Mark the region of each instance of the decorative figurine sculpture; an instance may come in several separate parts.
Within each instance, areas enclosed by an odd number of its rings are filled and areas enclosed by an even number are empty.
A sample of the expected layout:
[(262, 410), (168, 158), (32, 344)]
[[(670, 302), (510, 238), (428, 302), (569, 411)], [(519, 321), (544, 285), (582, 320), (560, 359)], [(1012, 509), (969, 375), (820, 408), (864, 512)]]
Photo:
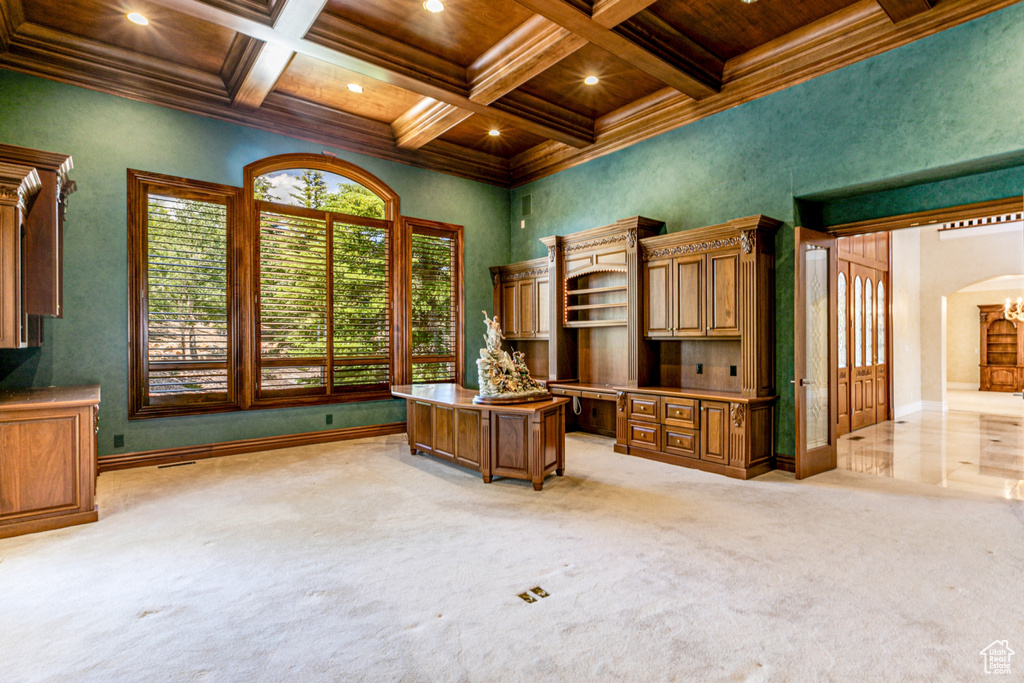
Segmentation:
[(522, 352), (516, 350), (511, 356), (501, 348), (501, 342), (504, 337), (496, 315), (492, 320), (483, 310), (487, 331), (485, 335), (486, 348), (480, 350), (480, 357), (477, 361), (480, 388), (478, 396), (474, 398), (474, 403), (520, 403), (550, 399), (549, 391), (531, 377)]

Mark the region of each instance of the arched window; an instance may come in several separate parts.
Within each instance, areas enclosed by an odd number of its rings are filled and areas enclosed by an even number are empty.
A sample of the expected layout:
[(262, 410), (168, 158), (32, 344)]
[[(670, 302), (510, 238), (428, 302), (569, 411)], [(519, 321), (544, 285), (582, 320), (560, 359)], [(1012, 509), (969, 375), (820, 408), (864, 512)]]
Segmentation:
[(838, 324), (838, 368), (846, 368), (848, 360), (847, 337), (848, 320), (847, 317), (847, 281), (845, 273), (839, 273), (837, 292)]
[(862, 282), (860, 276), (856, 276), (854, 280), (854, 367), (862, 367), (864, 363), (863, 350), (863, 313)]
[(886, 330), (885, 325), (886, 319), (885, 296), (885, 289), (883, 281), (879, 281), (877, 289), (877, 332), (878, 336), (877, 345), (877, 361), (880, 365), (885, 363), (885, 356)]
[(873, 358), (873, 319), (874, 297), (872, 287), (872, 280), (868, 277), (865, 282), (865, 361), (865, 365), (871, 365), (874, 363)]
[(387, 396), (393, 376), (395, 341), (393, 327), (395, 220), (399, 212), (399, 196), (379, 178), (338, 158), (308, 154), (289, 154), (267, 158), (245, 167), (245, 179), (254, 225), (253, 239), (256, 297), (255, 401), (286, 397), (319, 397), (357, 393), (361, 399)]

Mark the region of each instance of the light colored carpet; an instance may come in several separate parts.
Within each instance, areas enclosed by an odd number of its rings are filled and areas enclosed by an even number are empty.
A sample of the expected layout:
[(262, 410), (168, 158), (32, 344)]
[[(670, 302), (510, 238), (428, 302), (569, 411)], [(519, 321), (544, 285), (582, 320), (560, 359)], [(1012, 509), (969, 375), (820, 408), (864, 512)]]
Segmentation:
[[(9, 681), (554, 680), (959, 680), (984, 676), (980, 651), (998, 638), (1018, 652), (1014, 675), (1024, 674), (1024, 516), (1021, 504), (838, 470), (801, 483), (781, 472), (744, 482), (612, 453), (608, 439), (569, 435), (566, 477), (550, 479), (540, 494), (527, 483), (500, 479), (487, 486), (474, 474), (408, 451), (404, 435), (202, 461), (192, 466), (107, 473), (99, 479), (100, 523), (0, 542), (0, 680)], [(551, 596), (528, 605), (515, 595), (539, 584)]]

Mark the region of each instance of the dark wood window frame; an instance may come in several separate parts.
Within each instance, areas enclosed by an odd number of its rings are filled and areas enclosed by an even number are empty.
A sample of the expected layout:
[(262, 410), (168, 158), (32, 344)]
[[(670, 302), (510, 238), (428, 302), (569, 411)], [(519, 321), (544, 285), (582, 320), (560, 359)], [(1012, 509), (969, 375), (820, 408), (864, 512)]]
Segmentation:
[[(410, 251), (408, 280), (411, 284), (412, 270), (412, 236), (416, 234), (431, 235), (449, 238), (453, 241), (455, 267), (453, 271), (453, 280), (452, 287), (455, 300), (455, 334), (453, 355), (437, 356), (417, 356), (411, 348), (411, 364), (437, 362), (454, 362), (454, 383), (462, 385), (464, 381), (465, 358), (464, 343), (464, 314), (463, 310), (464, 294), (464, 228), (461, 226), (415, 218), (405, 218), (406, 232), (409, 236)], [(408, 318), (410, 322), (410, 338), (413, 324), (412, 308), (415, 292), (411, 291), (408, 301)]]
[[(237, 297), (233, 296), (237, 283), (238, 270), (236, 241), (241, 195), (241, 190), (235, 187), (128, 169), (128, 232), (129, 414), (130, 418), (160, 417), (239, 410), (237, 375), (239, 316)], [(228, 338), (226, 362), (213, 364), (227, 369), (227, 391), (212, 397), (192, 394), (158, 397), (151, 397), (148, 390), (150, 371), (158, 369), (149, 360), (148, 278), (149, 274), (148, 241), (148, 198), (152, 194), (225, 205), (226, 209), (227, 242), (225, 255)], [(209, 369), (210, 363), (180, 362), (160, 362), (160, 370)]]
[[(258, 396), (259, 352), (257, 295), (260, 281), (258, 245), (259, 213), (253, 190), (256, 177), (279, 170), (308, 169), (338, 174), (371, 190), (384, 201), (385, 220), (348, 217), (355, 221), (390, 226), (390, 385), (412, 383), (412, 310), (411, 271), (413, 230), (456, 236), (457, 264), (454, 287), (457, 294), (456, 383), (464, 383), (464, 297), (463, 226), (401, 216), (399, 195), (379, 178), (353, 164), (327, 155), (298, 153), (268, 157), (244, 166), (244, 186), (240, 188), (129, 169), (128, 188), (129, 419), (139, 419), (243, 410), (391, 399), (390, 388), (319, 395)], [(225, 401), (197, 401), (193, 395), (151, 406), (147, 398), (147, 352), (145, 296), (147, 283), (147, 197), (151, 191), (178, 197), (224, 203), (227, 207), (228, 235), (229, 386)], [(301, 208), (281, 205), (277, 208), (303, 212)]]

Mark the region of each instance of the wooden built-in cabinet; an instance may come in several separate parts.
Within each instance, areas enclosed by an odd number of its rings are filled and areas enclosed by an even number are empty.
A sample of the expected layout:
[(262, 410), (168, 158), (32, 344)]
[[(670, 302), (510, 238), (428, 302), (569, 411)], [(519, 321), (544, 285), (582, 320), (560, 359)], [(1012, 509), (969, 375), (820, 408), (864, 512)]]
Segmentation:
[[(703, 228), (660, 235), (663, 223), (638, 216), (570, 235), (541, 238), (549, 253), (546, 263), (550, 328), (544, 348), (519, 344), (518, 349), (547, 356), (544, 365), (528, 359), (531, 369), (543, 367), (550, 391), (574, 399), (574, 410), (565, 412), (570, 426), (616, 437), (616, 451), (745, 478), (770, 470), (774, 445), (774, 235), (781, 222), (761, 215)], [(544, 258), (492, 269), (496, 275), (494, 302), (511, 340), (527, 340), (529, 333), (522, 316), (528, 295), (516, 283), (537, 277), (545, 262)]]
[(1003, 303), (990, 305), (979, 305), (980, 329), (980, 391), (1017, 392), (1024, 390), (1024, 324), (1005, 319)]
[(95, 521), (97, 517), (94, 498), (96, 471), (96, 428), (100, 395), (99, 385), (74, 387), (54, 387), (0, 391), (0, 538), (48, 530)]
[(42, 345), (42, 317), (63, 317), (63, 239), (64, 211), (68, 195), (75, 190), (75, 183), (66, 177), (72, 166), (71, 158), (65, 155), (0, 144), (0, 348), (19, 348)]
[(536, 259), (531, 261), (491, 268), (495, 292), (495, 314), (500, 321), (504, 335), (508, 340), (527, 339), (547, 339), (550, 328), (550, 292), (547, 263), (545, 259)]
[(666, 387), (647, 387), (635, 390), (623, 389), (618, 394), (618, 435), (615, 452), (640, 456), (744, 479), (759, 475), (771, 469), (774, 437), (773, 428), (773, 397), (752, 398)]

